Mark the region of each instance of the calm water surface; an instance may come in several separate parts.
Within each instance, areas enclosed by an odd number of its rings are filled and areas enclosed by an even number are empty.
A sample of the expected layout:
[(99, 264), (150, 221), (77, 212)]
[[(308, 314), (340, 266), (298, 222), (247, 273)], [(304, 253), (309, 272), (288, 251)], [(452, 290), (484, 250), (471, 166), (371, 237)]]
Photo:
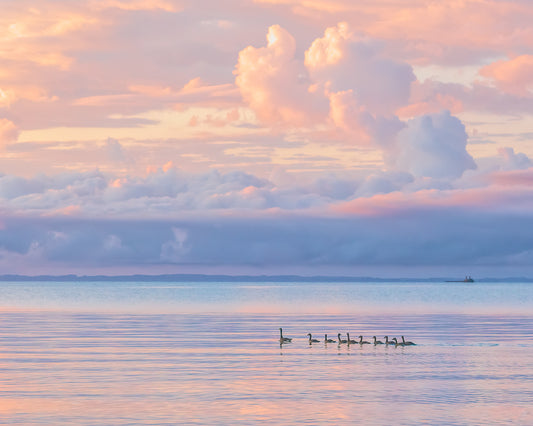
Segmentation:
[[(533, 425), (533, 284), (391, 283), (116, 283), (0, 282), (0, 424), (61, 425), (273, 424), (456, 425), (489, 424)], [(306, 333), (320, 339), (350, 332), (351, 337), (402, 336), (419, 343), (412, 347), (391, 347), (367, 345), (307, 344)], [(279, 347), (279, 326), (294, 342)]]

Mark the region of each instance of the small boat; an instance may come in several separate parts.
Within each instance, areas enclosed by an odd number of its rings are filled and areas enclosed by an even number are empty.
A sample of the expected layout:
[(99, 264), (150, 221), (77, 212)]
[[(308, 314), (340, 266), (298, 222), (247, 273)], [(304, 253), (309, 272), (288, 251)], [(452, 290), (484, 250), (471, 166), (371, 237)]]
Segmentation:
[(458, 282), (469, 283), (473, 283), (475, 282), (473, 278), (470, 276), (465, 276), (464, 280), (450, 280), (445, 282)]

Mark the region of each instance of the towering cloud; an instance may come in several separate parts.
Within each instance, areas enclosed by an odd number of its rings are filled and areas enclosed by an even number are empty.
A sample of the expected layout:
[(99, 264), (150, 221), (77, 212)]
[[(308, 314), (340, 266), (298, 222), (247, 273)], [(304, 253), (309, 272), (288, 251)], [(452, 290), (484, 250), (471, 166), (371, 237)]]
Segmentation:
[(240, 52), (238, 63), (235, 70), (237, 85), (240, 89), (244, 99), (254, 111), (259, 119), (267, 123), (299, 125), (310, 124), (315, 114), (312, 108), (315, 101), (310, 91), (310, 84), (306, 70), (302, 62), (295, 59), (296, 42), (290, 33), (278, 25), (274, 25), (269, 28), (267, 36), (268, 43), (266, 47), (258, 48), (250, 46)]
[(267, 37), (268, 45), (262, 48), (248, 47), (240, 52), (239, 59), (235, 72), (236, 82), (240, 89), (244, 100), (253, 109), (260, 120), (269, 124), (282, 124), (290, 126), (319, 125), (332, 131), (341, 132), (341, 138), (353, 145), (387, 144), (403, 126), (393, 112), (408, 101), (410, 93), (410, 85), (415, 78), (410, 65), (389, 59), (382, 52), (379, 43), (369, 39), (357, 37), (345, 22), (326, 30), (323, 37), (315, 39), (305, 54), (304, 62), (296, 58), (296, 41), (289, 32), (277, 25), (270, 27)]
[(398, 62), (386, 57), (382, 52), (379, 43), (373, 40), (356, 36), (346, 23), (340, 23), (335, 27), (328, 28), (325, 32), (323, 37), (315, 40), (305, 54), (305, 64), (314, 80), (326, 86), (328, 91), (333, 92), (352, 91), (358, 104), (362, 105), (373, 114), (391, 115), (399, 107), (407, 103), (410, 93), (410, 85), (415, 79), (411, 66), (405, 63)]

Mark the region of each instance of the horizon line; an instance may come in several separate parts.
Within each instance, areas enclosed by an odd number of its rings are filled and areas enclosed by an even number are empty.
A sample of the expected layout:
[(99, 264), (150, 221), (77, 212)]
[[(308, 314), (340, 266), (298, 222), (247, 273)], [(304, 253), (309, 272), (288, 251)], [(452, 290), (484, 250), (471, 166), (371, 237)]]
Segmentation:
[[(110, 275), (101, 274), (91, 275), (64, 274), (58, 275), (41, 274), (37, 275), (4, 274), (0, 276), (0, 281), (62, 281), (66, 282), (75, 281), (178, 281), (183, 280), (199, 282), (212, 282), (217, 281), (224, 282), (267, 281), (288, 282), (319, 282), (323, 281), (342, 282), (352, 281), (361, 282), (444, 282), (458, 278), (448, 276), (419, 278), (399, 277), (389, 278), (369, 276), (360, 276), (310, 275), (286, 274), (262, 274), (254, 275), (246, 274), (242, 275), (220, 274), (132, 274)], [(533, 282), (533, 277), (516, 277), (494, 278), (486, 277), (475, 279), (474, 283), (479, 282)], [(449, 282), (461, 283), (461, 280)]]

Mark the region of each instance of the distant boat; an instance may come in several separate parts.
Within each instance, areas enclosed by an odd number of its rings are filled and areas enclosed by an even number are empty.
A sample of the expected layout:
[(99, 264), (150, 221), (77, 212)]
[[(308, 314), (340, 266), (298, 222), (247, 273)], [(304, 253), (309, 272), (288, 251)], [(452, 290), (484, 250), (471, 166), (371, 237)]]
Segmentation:
[(471, 283), (475, 282), (473, 278), (470, 276), (465, 276), (464, 280), (457, 280), (445, 281), (448, 282), (456, 282)]

